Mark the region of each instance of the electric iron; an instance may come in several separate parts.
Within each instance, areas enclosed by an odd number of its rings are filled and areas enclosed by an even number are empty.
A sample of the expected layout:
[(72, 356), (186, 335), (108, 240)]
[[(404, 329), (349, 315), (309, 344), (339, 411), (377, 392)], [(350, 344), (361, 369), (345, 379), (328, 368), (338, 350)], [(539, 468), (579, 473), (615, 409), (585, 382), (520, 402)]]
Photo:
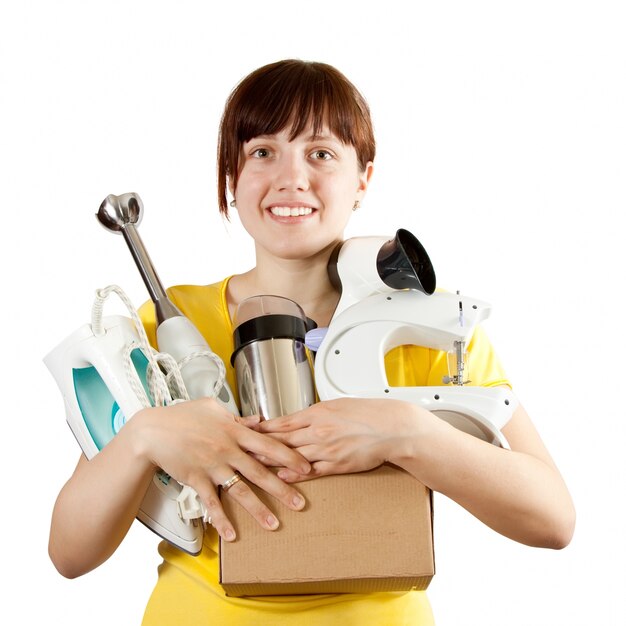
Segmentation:
[[(138, 194), (129, 193), (121, 196), (109, 195), (100, 206), (97, 217), (101, 224), (110, 231), (123, 234), (156, 308), (158, 353), (150, 347), (142, 325), (131, 304), (127, 302), (134, 319), (121, 316), (102, 317), (102, 305), (110, 292), (115, 291), (125, 300), (120, 288), (111, 287), (98, 291), (91, 322), (81, 327), (62, 342), (43, 359), (63, 394), (68, 424), (86, 457), (90, 460), (111, 440), (128, 419), (141, 408), (208, 396), (214, 397), (236, 416), (239, 412), (225, 379), (224, 366), (195, 327), (168, 298), (135, 227), (141, 221), (143, 208)], [(179, 483), (162, 471), (157, 471), (146, 493), (137, 518), (160, 536), (190, 554), (198, 554), (202, 548), (204, 508), (194, 490)]]

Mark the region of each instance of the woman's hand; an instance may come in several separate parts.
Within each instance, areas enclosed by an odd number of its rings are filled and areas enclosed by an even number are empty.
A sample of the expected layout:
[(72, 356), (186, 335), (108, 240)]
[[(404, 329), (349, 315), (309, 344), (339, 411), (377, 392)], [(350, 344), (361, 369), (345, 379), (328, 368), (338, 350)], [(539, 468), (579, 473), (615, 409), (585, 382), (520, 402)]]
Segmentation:
[[(274, 458), (282, 466), (299, 475), (308, 473), (310, 465), (300, 454), (274, 439), (248, 428), (260, 418), (239, 418), (230, 413), (213, 399), (199, 399), (167, 407), (147, 409), (135, 415), (125, 427), (133, 431), (135, 445), (140, 455), (155, 467), (160, 467), (176, 480), (195, 489), (205, 506), (212, 523), (222, 538), (228, 541), (235, 540), (234, 528), (224, 512), (217, 493), (217, 486), (239, 473), (293, 510), (303, 509), (305, 503), (303, 497), (292, 487), (286, 484), (251, 455)], [(242, 480), (229, 488), (229, 494), (254, 517), (263, 528), (274, 530), (279, 524), (277, 518)]]
[[(427, 421), (436, 419), (432, 414), (412, 404), (390, 399), (369, 399), (343, 398), (318, 403), (297, 413), (261, 422), (252, 428), (260, 432), (269, 434), (274, 438), (296, 450), (311, 463), (311, 471), (303, 474), (286, 467), (279, 470), (278, 476), (289, 483), (325, 475), (364, 471), (374, 468), (391, 459), (405, 444), (412, 435), (416, 435)], [(269, 465), (277, 464), (278, 459), (271, 457), (263, 459)]]
[(320, 403), (294, 414), (259, 423), (254, 429), (268, 434), (298, 451), (311, 463), (312, 471), (303, 476), (289, 468), (280, 469), (278, 475), (289, 483), (317, 476), (368, 470), (388, 461), (403, 468), (428, 487), (451, 498), (496, 531), (517, 541), (531, 545), (556, 548), (564, 547), (570, 540), (573, 532), (575, 513), (568, 491), (556, 467), (523, 408), (519, 406), (503, 431), (511, 446), (511, 450), (502, 449), (461, 431), (417, 405), (388, 399), (384, 400), (345, 398)]

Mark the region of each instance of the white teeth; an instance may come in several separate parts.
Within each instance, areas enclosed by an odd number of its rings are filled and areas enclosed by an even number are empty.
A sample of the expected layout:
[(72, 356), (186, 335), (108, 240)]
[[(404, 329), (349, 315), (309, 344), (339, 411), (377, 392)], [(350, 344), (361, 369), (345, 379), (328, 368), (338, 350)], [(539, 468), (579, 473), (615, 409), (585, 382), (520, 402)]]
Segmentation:
[(274, 206), (276, 207), (271, 207), (270, 211), (273, 215), (285, 217), (292, 216), (292, 217), (308, 215), (312, 213), (313, 209), (309, 207), (286, 207)]

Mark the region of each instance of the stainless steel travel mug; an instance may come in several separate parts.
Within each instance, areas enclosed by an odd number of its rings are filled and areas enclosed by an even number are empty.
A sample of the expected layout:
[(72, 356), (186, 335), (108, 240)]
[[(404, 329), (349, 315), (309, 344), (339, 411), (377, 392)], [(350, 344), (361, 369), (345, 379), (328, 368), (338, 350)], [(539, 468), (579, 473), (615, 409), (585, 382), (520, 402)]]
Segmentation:
[(240, 303), (235, 314), (234, 351), (231, 359), (236, 375), (242, 416), (258, 414), (267, 419), (291, 413), (312, 405), (316, 402), (312, 363), (304, 343), (306, 332), (316, 326), (296, 303), (289, 299), (277, 296), (264, 295), (249, 298)]

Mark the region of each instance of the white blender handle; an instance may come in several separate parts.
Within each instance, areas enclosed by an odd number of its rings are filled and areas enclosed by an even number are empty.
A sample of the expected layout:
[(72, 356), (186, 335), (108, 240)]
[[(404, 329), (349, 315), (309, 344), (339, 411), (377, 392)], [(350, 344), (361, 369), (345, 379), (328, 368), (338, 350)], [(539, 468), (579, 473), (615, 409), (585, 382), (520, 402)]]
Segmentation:
[[(185, 364), (181, 369), (181, 373), (190, 398), (215, 397), (231, 412), (238, 415), (239, 411), (229, 387), (225, 382), (215, 394), (215, 384), (220, 376), (220, 369), (216, 361), (208, 356), (198, 356)], [(165, 320), (157, 328), (157, 342), (159, 350), (168, 353), (180, 362), (188, 356), (197, 352), (209, 352), (210, 348), (203, 336), (187, 317), (180, 315)]]

